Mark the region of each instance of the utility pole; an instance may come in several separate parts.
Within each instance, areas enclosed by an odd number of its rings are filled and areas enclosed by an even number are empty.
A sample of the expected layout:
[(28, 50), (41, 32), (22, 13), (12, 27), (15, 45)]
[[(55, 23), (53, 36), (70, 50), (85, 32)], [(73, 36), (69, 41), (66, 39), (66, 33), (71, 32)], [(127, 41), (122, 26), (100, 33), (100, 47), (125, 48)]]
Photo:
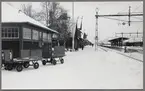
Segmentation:
[(138, 30), (137, 32), (137, 38), (138, 36)]
[(96, 8), (96, 16), (95, 14), (96, 18), (96, 23), (95, 36), (95, 51), (98, 50), (98, 8)]
[(128, 24), (130, 27), (130, 21), (131, 23), (130, 19), (131, 11), (131, 6), (129, 6), (129, 10), (128, 19)]

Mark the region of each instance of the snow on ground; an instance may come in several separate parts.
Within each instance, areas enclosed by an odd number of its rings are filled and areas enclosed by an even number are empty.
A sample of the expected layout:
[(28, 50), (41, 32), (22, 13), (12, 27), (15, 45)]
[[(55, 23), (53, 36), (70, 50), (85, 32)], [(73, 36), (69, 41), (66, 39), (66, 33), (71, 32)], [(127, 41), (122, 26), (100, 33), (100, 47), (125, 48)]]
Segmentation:
[(109, 51), (107, 52), (98, 47), (98, 51), (94, 51), (94, 48), (90, 47), (85, 47), (84, 50), (80, 50), (76, 52), (67, 52), (65, 58), (64, 56), (65, 63), (63, 64), (58, 64), (54, 66), (50, 64), (43, 66), (40, 61), (40, 65), (39, 69), (34, 69), (31, 67), (27, 69), (25, 69), (21, 72), (16, 72), (15, 70), (11, 71), (2, 70), (2, 89), (143, 89), (143, 62), (140, 62), (135, 60), (116, 53), (117, 52)]

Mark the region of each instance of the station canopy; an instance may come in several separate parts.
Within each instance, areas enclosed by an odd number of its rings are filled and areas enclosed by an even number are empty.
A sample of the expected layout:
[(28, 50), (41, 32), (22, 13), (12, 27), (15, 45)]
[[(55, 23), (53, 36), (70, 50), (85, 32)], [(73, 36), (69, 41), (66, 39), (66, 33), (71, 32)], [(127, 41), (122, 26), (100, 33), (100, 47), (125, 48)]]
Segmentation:
[(138, 42), (143, 42), (143, 39), (141, 38), (128, 38), (130, 39), (123, 41), (126, 42), (131, 42), (129, 43)]
[(41, 23), (28, 16), (22, 12), (22, 11), (15, 8), (13, 6), (6, 2), (2, 2), (2, 23), (29, 23), (36, 26), (40, 27), (52, 32), (57, 33), (58, 33), (58, 32), (54, 30), (47, 27)]
[(112, 37), (114, 38), (109, 38), (108, 41), (111, 42), (116, 42), (120, 41), (121, 42), (123, 38), (123, 42), (124, 40), (128, 40), (128, 38), (126, 37)]

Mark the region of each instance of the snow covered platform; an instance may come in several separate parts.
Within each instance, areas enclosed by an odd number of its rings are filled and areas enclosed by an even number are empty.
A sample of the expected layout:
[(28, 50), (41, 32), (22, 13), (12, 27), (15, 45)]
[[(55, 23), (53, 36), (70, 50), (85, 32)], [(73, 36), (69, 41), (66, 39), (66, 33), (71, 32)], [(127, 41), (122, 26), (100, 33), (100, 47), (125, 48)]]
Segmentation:
[(24, 69), (23, 71), (19, 73), (15, 71), (10, 71), (2, 70), (2, 89), (143, 89), (143, 62), (140, 62), (125, 56), (119, 54), (114, 51), (108, 50), (110, 51), (104, 51), (103, 49), (99, 48), (98, 47), (98, 51), (94, 51), (94, 47), (85, 47), (84, 50), (80, 50), (76, 52), (66, 52), (66, 56), (64, 57), (65, 63), (59, 65), (59, 64), (55, 66), (51, 65), (48, 64), (44, 66), (40, 64), (40, 68), (36, 70), (33, 70), (33, 68)]

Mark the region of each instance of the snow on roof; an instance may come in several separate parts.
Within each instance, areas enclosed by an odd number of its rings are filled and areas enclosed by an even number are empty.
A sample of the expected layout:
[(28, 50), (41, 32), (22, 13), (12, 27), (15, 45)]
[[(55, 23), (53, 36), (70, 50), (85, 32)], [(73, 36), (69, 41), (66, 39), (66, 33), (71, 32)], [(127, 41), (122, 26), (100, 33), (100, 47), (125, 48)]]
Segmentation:
[(107, 39), (109, 42), (113, 40), (116, 40), (121, 38), (125, 39), (129, 39), (126, 37), (122, 37), (114, 36), (116, 37), (111, 37)]
[(19, 10), (13, 7), (7, 3), (6, 2), (2, 2), (2, 23), (6, 23), (11, 22), (12, 23), (19, 22), (20, 23), (27, 22), (35, 25), (48, 30), (53, 32), (58, 33), (58, 32), (54, 30), (47, 27), (41, 23), (28, 16)]
[(142, 42), (142, 38), (130, 38), (130, 39), (123, 41), (126, 42)]

